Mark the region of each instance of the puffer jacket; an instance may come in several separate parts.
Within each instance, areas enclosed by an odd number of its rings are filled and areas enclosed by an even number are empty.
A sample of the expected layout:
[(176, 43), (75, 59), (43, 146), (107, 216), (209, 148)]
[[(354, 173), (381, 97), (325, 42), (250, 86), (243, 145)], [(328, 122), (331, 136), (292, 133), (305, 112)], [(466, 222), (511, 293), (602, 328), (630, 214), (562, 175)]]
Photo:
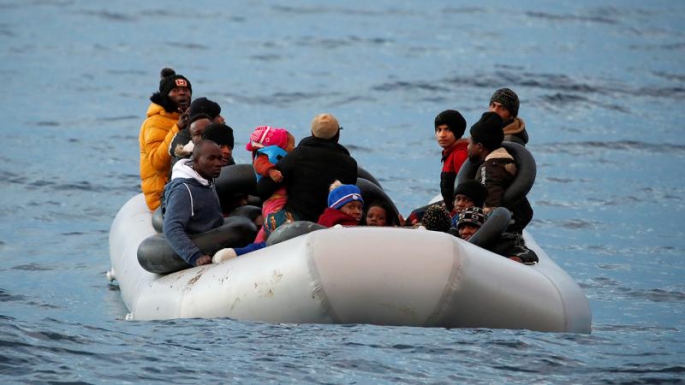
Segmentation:
[(140, 167), (141, 185), (148, 208), (152, 211), (159, 207), (161, 195), (168, 180), (171, 168), (171, 157), (168, 150), (171, 142), (179, 130), (176, 124), (180, 116), (179, 112), (168, 112), (159, 104), (151, 103), (147, 112), (147, 118), (142, 124), (139, 137), (140, 153)]

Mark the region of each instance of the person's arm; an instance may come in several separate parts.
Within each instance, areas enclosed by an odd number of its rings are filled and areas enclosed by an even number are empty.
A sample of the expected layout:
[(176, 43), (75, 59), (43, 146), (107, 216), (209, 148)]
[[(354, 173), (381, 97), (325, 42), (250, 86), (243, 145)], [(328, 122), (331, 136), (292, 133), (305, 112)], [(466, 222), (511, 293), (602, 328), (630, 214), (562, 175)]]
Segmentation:
[(253, 165), (256, 173), (264, 177), (270, 178), (276, 182), (280, 182), (283, 180), (282, 173), (276, 168), (274, 164), (270, 162), (268, 156), (265, 154), (257, 154), (253, 162)]
[(283, 183), (289, 180), (289, 175), (296, 162), (295, 150), (284, 157), (275, 165), (275, 169), (281, 172), (282, 176), (282, 182), (276, 182), (269, 177), (265, 177), (261, 178), (257, 186), (257, 193), (261, 200), (264, 201), (270, 198), (277, 189), (281, 187)]
[[(173, 250), (191, 266), (196, 266), (200, 258), (204, 256), (202, 252), (188, 236), (185, 230), (191, 217), (192, 213), (190, 194), (186, 186), (182, 184), (175, 186), (170, 192), (166, 206), (163, 224), (163, 233)], [(211, 263), (211, 256), (209, 260)]]

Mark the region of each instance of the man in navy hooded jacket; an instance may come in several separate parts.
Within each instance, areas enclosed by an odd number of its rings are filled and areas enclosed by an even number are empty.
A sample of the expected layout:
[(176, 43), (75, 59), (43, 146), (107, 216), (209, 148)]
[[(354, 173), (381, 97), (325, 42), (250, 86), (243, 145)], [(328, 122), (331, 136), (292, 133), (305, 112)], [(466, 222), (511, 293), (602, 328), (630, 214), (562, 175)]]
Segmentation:
[(223, 218), (219, 199), (215, 189), (213, 179), (219, 176), (222, 165), (222, 152), (220, 147), (215, 143), (209, 140), (204, 140), (195, 145), (191, 159), (182, 159), (173, 166), (171, 181), (166, 187), (164, 197), (165, 207), (163, 227), (163, 233), (174, 251), (188, 263), (192, 266), (197, 266), (211, 263), (211, 256), (204, 254), (187, 235), (202, 233), (223, 225)]

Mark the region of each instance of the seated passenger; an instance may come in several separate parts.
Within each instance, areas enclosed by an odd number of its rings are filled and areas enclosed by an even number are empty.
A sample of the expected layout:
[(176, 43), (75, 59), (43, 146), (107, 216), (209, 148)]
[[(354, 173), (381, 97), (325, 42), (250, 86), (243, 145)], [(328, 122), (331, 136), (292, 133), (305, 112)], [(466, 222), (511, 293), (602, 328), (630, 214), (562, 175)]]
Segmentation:
[(487, 217), (481, 208), (477, 207), (469, 207), (462, 211), (458, 216), (458, 221), (456, 225), (458, 232), (459, 238), (468, 241), (481, 227), (486, 221)]
[[(172, 157), (171, 162), (172, 168), (181, 159), (187, 159), (192, 155), (194, 144), (192, 140), (193, 133), (201, 132), (212, 123), (208, 114), (197, 114), (190, 118), (189, 119), (189, 125), (188, 129), (180, 131), (174, 138), (170, 146), (169, 150)], [(200, 135), (196, 137), (200, 140)]]
[[(211, 121), (206, 124), (214, 123), (225, 123), (224, 118), (220, 115), (221, 111), (219, 104), (204, 97), (200, 97), (192, 101), (187, 109), (188, 121), (189, 124), (200, 119), (200, 117), (209, 119)], [(192, 147), (185, 150), (182, 148), (191, 142), (191, 132), (188, 130), (181, 130), (174, 136), (170, 146), (169, 147), (169, 154), (174, 158), (178, 152), (187, 152), (187, 155), (178, 157), (181, 158), (188, 158), (192, 152)], [(178, 159), (178, 158), (172, 162), (175, 163)]]
[(235, 162), (232, 156), (232, 152), (234, 147), (234, 140), (233, 129), (229, 126), (223, 123), (212, 123), (204, 129), (199, 139), (193, 139), (193, 141), (206, 140), (211, 140), (221, 147), (222, 155), (222, 166), (234, 165)]
[[(481, 119), (472, 126), (470, 130), (471, 135), (468, 149), (471, 162), (477, 163), (482, 162), (476, 173), (476, 179), (486, 187), (488, 194), (484, 204), (484, 208), (502, 207), (502, 200), (505, 192), (514, 179), (517, 172), (515, 160), (502, 145), (504, 134), (502, 130), (503, 121), (495, 112), (487, 112), (482, 114)], [(506, 208), (511, 211), (514, 222), (511, 230), (520, 234), (533, 217), (533, 211), (526, 197)]]
[(212, 257), (204, 254), (187, 235), (203, 233), (223, 225), (223, 218), (218, 197), (212, 180), (220, 175), (222, 154), (218, 145), (210, 141), (201, 141), (195, 147), (192, 158), (179, 161), (174, 167), (171, 181), (165, 188), (165, 208), (163, 224), (163, 233), (174, 251), (191, 266), (197, 266), (211, 263)]
[[(322, 213), (317, 224), (328, 227), (332, 227), (336, 225), (351, 226), (357, 226), (361, 219), (363, 211), (363, 200), (360, 189), (355, 185), (343, 185), (339, 181), (335, 181), (330, 187), (328, 202), (329, 207)], [(261, 249), (266, 247), (266, 242), (256, 242), (241, 248), (226, 248), (219, 251), (215, 254), (212, 260), (213, 263), (218, 263)]]
[(275, 168), (282, 173), (283, 182), (276, 182), (269, 178), (262, 178), (258, 183), (257, 190), (261, 199), (265, 200), (272, 196), (275, 191), (284, 186), (287, 192), (288, 200), (284, 207), (285, 212), (294, 220), (303, 220), (315, 222), (327, 206), (328, 187), (336, 180), (340, 180), (343, 184), (355, 184), (357, 177), (357, 163), (350, 155), (348, 150), (338, 143), (340, 135), (340, 129), (337, 119), (330, 114), (320, 114), (313, 118), (311, 125), (312, 136), (302, 139), (295, 149), (285, 157), (279, 161)]
[(336, 225), (351, 226), (358, 226), (362, 218), (364, 202), (359, 188), (355, 184), (344, 185), (339, 181), (336, 180), (330, 187), (330, 191), (328, 197), (328, 206), (320, 216), (317, 223), (323, 226), (332, 227)]
[(451, 225), (451, 219), (448, 210), (440, 204), (435, 204), (428, 207), (426, 211), (421, 220), (421, 224), (426, 230), (442, 232), (449, 232)]
[(173, 69), (165, 68), (161, 72), (161, 79), (159, 85), (159, 92), (154, 93), (150, 98), (151, 102), (147, 112), (147, 117), (141, 126), (139, 138), (141, 187), (149, 210), (153, 211), (159, 207), (164, 188), (169, 179), (171, 167), (171, 159), (168, 149), (175, 134), (186, 129), (188, 122), (187, 109), (192, 99), (192, 87), (188, 79), (176, 73)]
[(454, 199), (453, 198), (454, 209), (452, 213), (452, 227), (457, 228), (457, 223), (459, 219), (459, 215), (466, 209), (474, 206), (480, 208), (482, 208), (488, 193), (486, 188), (479, 182), (475, 180), (466, 180), (458, 185), (455, 190)]
[(366, 212), (363, 216), (360, 225), (367, 226), (376, 226), (380, 227), (389, 226), (399, 226), (399, 218), (394, 221), (393, 210), (389, 205), (380, 201), (375, 201), (366, 206)]
[(502, 88), (494, 92), (490, 99), (489, 111), (497, 113), (502, 119), (504, 123), (503, 131), (504, 133), (504, 141), (513, 142), (525, 146), (529, 139), (524, 120), (518, 117), (519, 105), (519, 99), (516, 93), (512, 90), (508, 88)]

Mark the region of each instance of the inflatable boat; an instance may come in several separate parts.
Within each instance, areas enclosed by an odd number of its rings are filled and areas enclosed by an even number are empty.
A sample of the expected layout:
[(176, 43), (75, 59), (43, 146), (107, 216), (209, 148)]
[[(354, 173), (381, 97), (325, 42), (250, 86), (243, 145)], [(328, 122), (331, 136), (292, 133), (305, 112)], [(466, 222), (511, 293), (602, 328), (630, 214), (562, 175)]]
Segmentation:
[(144, 269), (138, 261), (138, 249), (142, 242), (157, 233), (152, 224), (152, 214), (146, 207), (143, 195), (139, 194), (128, 201), (118, 212), (111, 227), (109, 238), (112, 269), (108, 273), (109, 278), (117, 281), (124, 302), (130, 312), (126, 318), (136, 320), (154, 320), (180, 318), (229, 318), (238, 320), (280, 323), (303, 323), (368, 324), (429, 327), (530, 329), (536, 331), (589, 333), (591, 329), (591, 312), (583, 290), (537, 244), (529, 233), (524, 233), (527, 245), (537, 253), (540, 263), (530, 266), (509, 260), (449, 234), (409, 228), (333, 228), (314, 231), (221, 263), (189, 268), (165, 275), (152, 273)]
[[(537, 254), (539, 261), (536, 265), (521, 264), (486, 250), (488, 243), (500, 235), (510, 223), (510, 211), (502, 207), (496, 208), (486, 222), (468, 242), (446, 233), (403, 227), (362, 227), (322, 229), (297, 222), (289, 229), (280, 226), (267, 240), (268, 247), (216, 264), (191, 267), (172, 251), (161, 234), (161, 214), (148, 211), (143, 195), (139, 194), (128, 201), (117, 213), (109, 234), (111, 265), (107, 278), (117, 281), (124, 302), (130, 312), (126, 318), (136, 320), (154, 320), (180, 318), (230, 318), (238, 320), (280, 323), (302, 323), (367, 324), (426, 327), (527, 329), (538, 331), (591, 333), (591, 311), (584, 292), (539, 246), (528, 232), (523, 233), (527, 247)], [(221, 248), (242, 246), (254, 238), (256, 227), (246, 216), (229, 216), (222, 227), (192, 239), (207, 255)], [(535, 180), (536, 166), (533, 157), (523, 146), (506, 142), (502, 145), (514, 156), (519, 171), (504, 195), (503, 207), (526, 197)], [(253, 194), (256, 184), (251, 164), (224, 167), (216, 182), (222, 208), (231, 206), (232, 196)], [(357, 181), (366, 202), (382, 200), (397, 214), (397, 209), (372, 175), (360, 168)], [(479, 165), (467, 161), (460, 170), (456, 183), (473, 177)]]

